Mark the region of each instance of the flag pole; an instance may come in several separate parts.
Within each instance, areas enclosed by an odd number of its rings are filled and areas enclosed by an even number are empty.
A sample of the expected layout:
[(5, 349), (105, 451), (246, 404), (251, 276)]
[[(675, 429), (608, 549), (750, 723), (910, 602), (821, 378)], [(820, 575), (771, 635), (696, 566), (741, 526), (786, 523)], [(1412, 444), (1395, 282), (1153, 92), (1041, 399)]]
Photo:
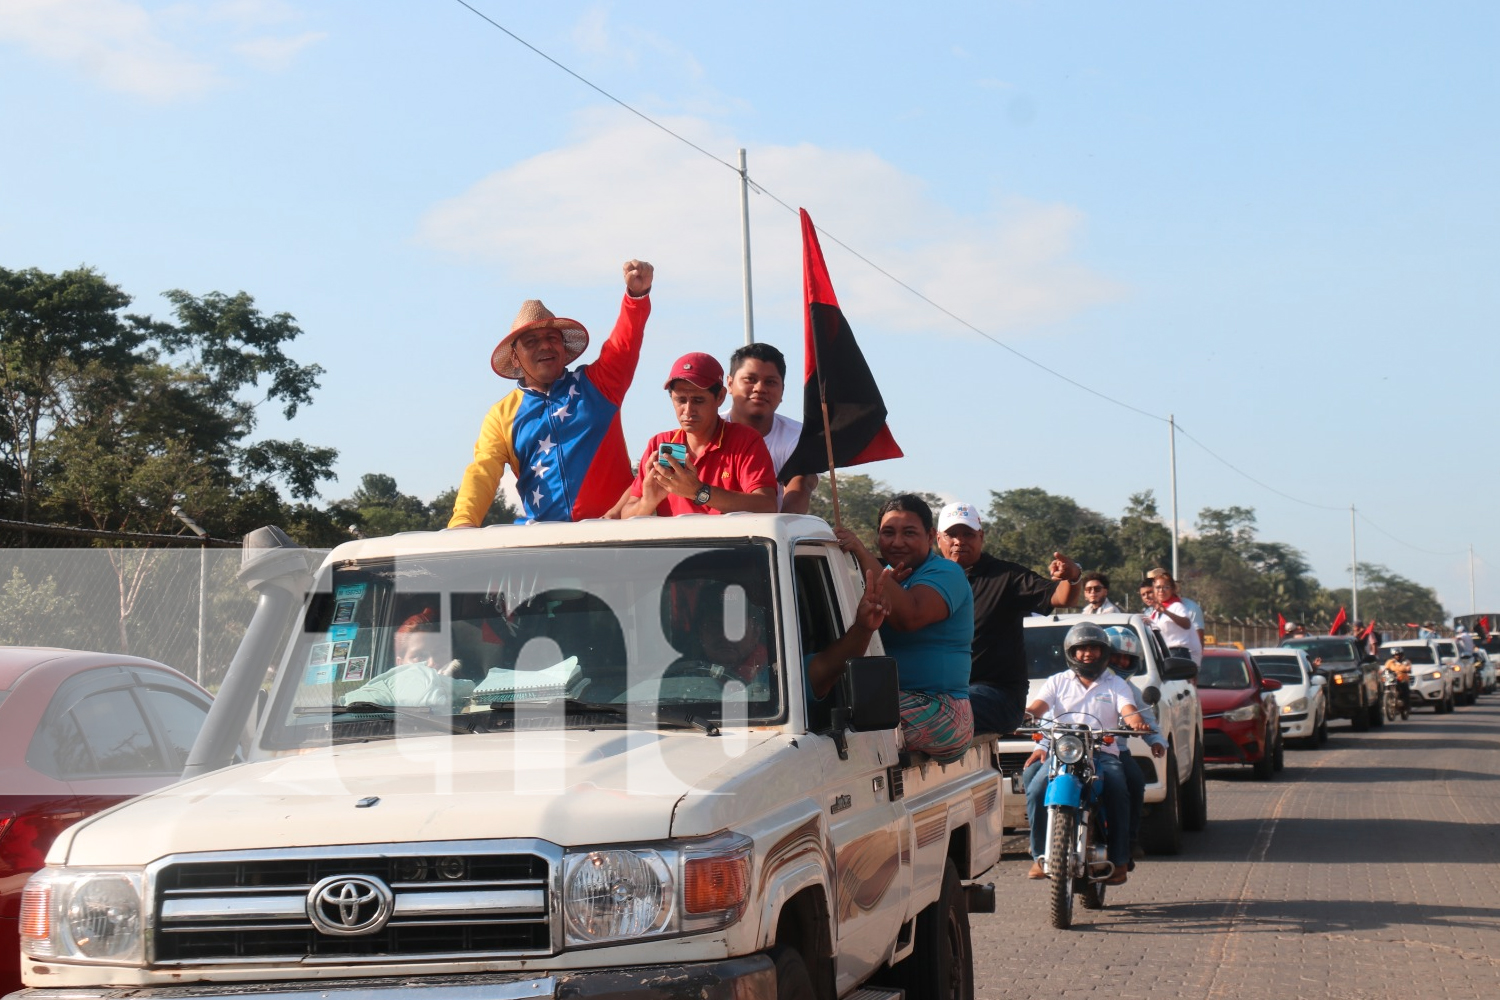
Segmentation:
[(815, 330), (812, 337), (815, 369), (817, 373), (821, 412), (828, 463), (828, 471), (835, 529), (842, 528), (840, 508), (829, 414), (826, 396), (826, 379), (819, 355), (817, 334)]

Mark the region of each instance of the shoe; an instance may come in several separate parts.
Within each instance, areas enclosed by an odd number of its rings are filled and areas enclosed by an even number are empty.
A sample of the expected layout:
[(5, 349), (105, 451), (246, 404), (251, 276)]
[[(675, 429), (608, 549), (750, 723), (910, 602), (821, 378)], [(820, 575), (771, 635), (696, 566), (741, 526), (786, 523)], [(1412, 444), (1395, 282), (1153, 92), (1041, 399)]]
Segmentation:
[(1128, 862), (1126, 866), (1126, 872), (1132, 872), (1136, 869), (1136, 864), (1134, 860)]
[(1028, 872), (1028, 878), (1034, 880), (1040, 880), (1047, 877), (1041, 862), (1038, 860), (1033, 862)]
[(1121, 885), (1126, 883), (1128, 878), (1128, 873), (1125, 867), (1116, 867), (1110, 877), (1103, 882), (1107, 885)]

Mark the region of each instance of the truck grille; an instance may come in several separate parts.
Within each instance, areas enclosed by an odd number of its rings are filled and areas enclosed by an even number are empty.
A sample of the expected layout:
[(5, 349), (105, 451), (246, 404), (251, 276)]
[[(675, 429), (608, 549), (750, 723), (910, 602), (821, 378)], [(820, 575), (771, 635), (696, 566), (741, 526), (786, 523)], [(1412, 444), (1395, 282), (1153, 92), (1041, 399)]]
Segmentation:
[(476, 842), (306, 849), (269, 852), (179, 856), (153, 866), (155, 925), (152, 960), (160, 965), (278, 961), (368, 962), (413, 959), (508, 957), (544, 955), (554, 951), (551, 873), (559, 870), (557, 848), (531, 840), (519, 849), (517, 843)]

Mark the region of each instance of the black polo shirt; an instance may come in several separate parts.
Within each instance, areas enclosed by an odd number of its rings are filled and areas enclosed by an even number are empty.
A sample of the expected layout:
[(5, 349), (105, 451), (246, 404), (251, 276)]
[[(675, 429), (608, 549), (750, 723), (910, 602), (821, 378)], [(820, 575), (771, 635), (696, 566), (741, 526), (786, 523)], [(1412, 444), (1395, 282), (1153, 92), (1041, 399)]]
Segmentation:
[(1028, 693), (1028, 672), (1025, 658), (1022, 621), (1033, 612), (1047, 613), (1052, 611), (1051, 597), (1059, 583), (1018, 564), (984, 553), (966, 571), (974, 596), (975, 630), (972, 651), (971, 683), (984, 683), (1010, 692), (1023, 702)]

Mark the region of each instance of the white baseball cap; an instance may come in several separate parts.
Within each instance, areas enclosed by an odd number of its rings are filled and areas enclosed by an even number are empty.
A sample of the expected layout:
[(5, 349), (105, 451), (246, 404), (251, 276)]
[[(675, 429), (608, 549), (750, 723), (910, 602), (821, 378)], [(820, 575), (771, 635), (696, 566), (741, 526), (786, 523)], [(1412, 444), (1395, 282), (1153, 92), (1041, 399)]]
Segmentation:
[(974, 507), (967, 503), (957, 502), (948, 504), (941, 509), (937, 522), (937, 529), (940, 533), (955, 525), (962, 524), (977, 532), (982, 530), (981, 521)]

